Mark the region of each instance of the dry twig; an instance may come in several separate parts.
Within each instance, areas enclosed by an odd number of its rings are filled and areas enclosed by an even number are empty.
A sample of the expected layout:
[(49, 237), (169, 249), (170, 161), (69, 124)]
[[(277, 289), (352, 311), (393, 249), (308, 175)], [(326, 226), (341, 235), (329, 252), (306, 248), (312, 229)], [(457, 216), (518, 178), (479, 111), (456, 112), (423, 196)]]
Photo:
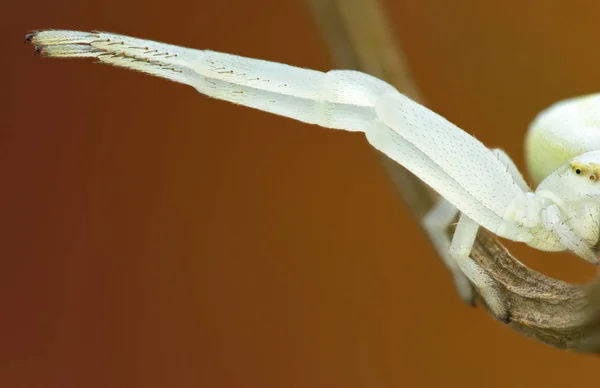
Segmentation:
[[(481, 228), (471, 257), (483, 267), (494, 280), (510, 306), (510, 327), (551, 346), (582, 352), (600, 353), (600, 284), (574, 285), (548, 277), (532, 270), (521, 263), (506, 250), (492, 234)], [(385, 80), (396, 86), (401, 92), (418, 101), (422, 101), (419, 91), (412, 78), (401, 49), (393, 37), (385, 13), (378, 0), (309, 0), (314, 15), (327, 41), (337, 66), (341, 68), (360, 70)], [(383, 164), (398, 191), (411, 210), (416, 220), (420, 221), (437, 198), (421, 181), (383, 154), (379, 154)]]

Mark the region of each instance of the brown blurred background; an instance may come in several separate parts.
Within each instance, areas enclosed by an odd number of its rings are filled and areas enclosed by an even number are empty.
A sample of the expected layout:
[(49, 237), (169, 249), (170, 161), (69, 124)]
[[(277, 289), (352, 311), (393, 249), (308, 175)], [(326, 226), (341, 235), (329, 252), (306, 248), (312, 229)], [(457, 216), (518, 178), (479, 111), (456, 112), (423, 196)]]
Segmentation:
[[(324, 70), (332, 66), (327, 48), (304, 0), (208, 1), (147, 1), (3, 0), (0, 6), (2, 100), (0, 136), (0, 387), (409, 387), (459, 386), (468, 387), (598, 387), (599, 358), (558, 351), (521, 336), (486, 315), (459, 302), (447, 273), (402, 203), (396, 198), (378, 161), (361, 135), (330, 131), (205, 98), (189, 87), (86, 61), (39, 60), (21, 41), (27, 31), (40, 28), (99, 29), (198, 48), (206, 48)], [(599, 3), (580, 0), (564, 2), (502, 0), (449, 2), (444, 0), (386, 0), (386, 6), (428, 105), (488, 144), (506, 149), (522, 168), (522, 141), (527, 124), (536, 112), (557, 99), (600, 90)], [(570, 281), (589, 278), (590, 268), (569, 255), (543, 254), (513, 243), (510, 249), (534, 268)]]

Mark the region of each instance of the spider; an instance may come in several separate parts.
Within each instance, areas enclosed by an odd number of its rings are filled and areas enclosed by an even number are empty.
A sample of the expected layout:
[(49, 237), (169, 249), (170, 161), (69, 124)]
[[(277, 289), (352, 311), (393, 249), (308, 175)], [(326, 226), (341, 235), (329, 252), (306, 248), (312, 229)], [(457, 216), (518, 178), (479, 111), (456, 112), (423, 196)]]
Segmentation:
[[(570, 251), (590, 263), (598, 264), (598, 243), (600, 232), (600, 111), (600, 95), (584, 96), (559, 102), (542, 111), (530, 125), (526, 140), (527, 165), (536, 187), (532, 190), (509, 156), (500, 149), (491, 149), (441, 116), (403, 95), (386, 82), (361, 72), (350, 70), (335, 70), (324, 72), (207, 50), (198, 50), (110, 33), (60, 30), (44, 30), (27, 35), (25, 40), (36, 46), (35, 53), (45, 57), (94, 58), (101, 62), (142, 72), (191, 86), (204, 95), (328, 128), (364, 133), (369, 144), (407, 169), (438, 193), (442, 198), (421, 223), (453, 276), (460, 298), (472, 304), (474, 300), (473, 285), (498, 319), (509, 321), (508, 308), (489, 275), (469, 257), (479, 228), (483, 227), (500, 237), (524, 243), (541, 251)], [(451, 240), (445, 232), (458, 214), (458, 224)]]

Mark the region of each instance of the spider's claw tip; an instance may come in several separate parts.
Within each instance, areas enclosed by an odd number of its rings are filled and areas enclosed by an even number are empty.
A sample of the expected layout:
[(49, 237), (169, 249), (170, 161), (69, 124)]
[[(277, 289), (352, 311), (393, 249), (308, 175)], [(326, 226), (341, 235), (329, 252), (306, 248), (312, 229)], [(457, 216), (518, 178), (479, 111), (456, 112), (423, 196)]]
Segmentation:
[(37, 46), (36, 46), (33, 54), (34, 56), (39, 55), (41, 56), (43, 52), (44, 46), (40, 45), (39, 45)]
[(30, 33), (25, 36), (24, 43), (31, 43), (33, 39), (36, 34), (34, 33)]

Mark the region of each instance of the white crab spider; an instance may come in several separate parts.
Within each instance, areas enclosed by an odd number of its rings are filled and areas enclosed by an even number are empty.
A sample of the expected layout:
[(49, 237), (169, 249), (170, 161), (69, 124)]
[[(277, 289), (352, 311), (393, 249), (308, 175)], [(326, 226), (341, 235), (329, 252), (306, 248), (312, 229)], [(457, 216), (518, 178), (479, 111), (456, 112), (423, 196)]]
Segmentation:
[[(510, 158), (501, 150), (492, 150), (439, 115), (404, 96), (387, 83), (361, 72), (346, 70), (323, 72), (206, 50), (197, 50), (109, 33), (47, 30), (28, 35), (25, 40), (36, 44), (36, 53), (50, 57), (93, 57), (101, 62), (139, 71), (189, 85), (208, 96), (328, 128), (363, 132), (371, 145), (409, 170), (444, 198), (422, 222), (452, 273), (461, 296), (469, 302), (473, 296), (469, 281), (478, 288), (487, 305), (502, 319), (508, 319), (508, 309), (488, 276), (469, 256), (479, 227), (483, 227), (503, 238), (521, 242), (544, 251), (571, 251), (588, 262), (598, 263), (596, 248), (600, 231), (600, 150), (600, 135), (595, 135), (596, 144), (575, 146), (551, 132), (569, 124), (580, 130), (580, 123), (596, 125), (572, 106), (581, 106), (577, 101), (554, 107), (540, 115), (531, 128), (527, 144), (534, 149), (528, 161), (540, 182), (536, 190), (532, 191)], [(446, 228), (460, 211), (460, 217), (452, 242), (445, 235)], [(560, 145), (565, 153), (554, 152)]]

